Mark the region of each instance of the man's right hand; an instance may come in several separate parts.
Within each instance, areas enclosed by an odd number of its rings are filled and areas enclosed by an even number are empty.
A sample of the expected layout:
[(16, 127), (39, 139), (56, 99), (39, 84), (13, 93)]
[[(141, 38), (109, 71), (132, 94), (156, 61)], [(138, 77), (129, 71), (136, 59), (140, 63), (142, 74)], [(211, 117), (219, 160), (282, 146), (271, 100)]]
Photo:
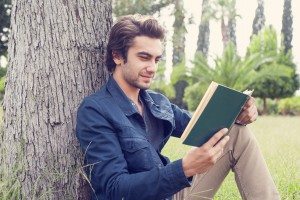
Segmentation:
[(225, 128), (219, 131), (208, 141), (200, 147), (194, 148), (193, 148), (183, 157), (182, 162), (184, 172), (187, 178), (188, 177), (203, 173), (209, 170), (216, 162), (218, 158), (222, 155), (224, 147), (228, 141), (229, 140), (229, 136), (224, 136), (226, 137), (222, 138), (228, 131), (228, 130), (229, 129)]

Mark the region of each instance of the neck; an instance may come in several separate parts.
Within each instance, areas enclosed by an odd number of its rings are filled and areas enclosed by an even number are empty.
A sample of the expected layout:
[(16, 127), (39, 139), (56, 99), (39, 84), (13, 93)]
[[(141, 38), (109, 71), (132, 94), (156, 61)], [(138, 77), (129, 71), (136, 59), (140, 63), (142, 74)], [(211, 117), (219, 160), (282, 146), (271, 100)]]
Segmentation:
[(119, 73), (113, 73), (113, 77), (114, 79), (125, 94), (125, 95), (135, 103), (138, 104), (138, 97), (140, 89), (132, 86), (125, 81), (120, 75)]

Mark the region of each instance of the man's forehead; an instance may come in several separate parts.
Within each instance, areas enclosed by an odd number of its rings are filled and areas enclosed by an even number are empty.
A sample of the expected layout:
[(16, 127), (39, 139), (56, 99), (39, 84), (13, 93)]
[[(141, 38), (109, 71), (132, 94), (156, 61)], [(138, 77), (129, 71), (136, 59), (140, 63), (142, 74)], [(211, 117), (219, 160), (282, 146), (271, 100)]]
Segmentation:
[(156, 38), (153, 38), (145, 36), (138, 36), (134, 38), (132, 48), (133, 48), (138, 52), (147, 52), (147, 53), (152, 55), (153, 56), (161, 56), (161, 55), (163, 52), (163, 45), (161, 40)]

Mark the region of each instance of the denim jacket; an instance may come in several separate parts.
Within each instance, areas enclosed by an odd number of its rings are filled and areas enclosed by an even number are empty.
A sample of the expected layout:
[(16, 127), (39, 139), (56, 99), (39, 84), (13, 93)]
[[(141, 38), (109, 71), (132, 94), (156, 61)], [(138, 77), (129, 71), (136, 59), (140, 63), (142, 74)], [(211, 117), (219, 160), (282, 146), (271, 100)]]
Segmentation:
[(170, 136), (180, 137), (183, 131), (190, 119), (189, 113), (170, 103), (168, 99), (161, 94), (141, 89), (140, 94), (153, 116), (163, 121), (164, 129), (164, 136), (160, 143), (159, 150), (155, 150), (149, 142), (134, 126), (128, 119), (137, 111), (113, 78), (114, 77), (110, 77), (107, 83), (100, 90), (84, 99), (78, 110), (76, 133), (85, 157), (85, 166), (92, 188), (94, 192), (93, 199), (104, 200), (150, 200), (171, 199), (172, 195), (184, 188), (190, 186), (190, 182), (185, 176), (183, 171), (181, 159), (171, 162), (159, 153), (168, 140)]

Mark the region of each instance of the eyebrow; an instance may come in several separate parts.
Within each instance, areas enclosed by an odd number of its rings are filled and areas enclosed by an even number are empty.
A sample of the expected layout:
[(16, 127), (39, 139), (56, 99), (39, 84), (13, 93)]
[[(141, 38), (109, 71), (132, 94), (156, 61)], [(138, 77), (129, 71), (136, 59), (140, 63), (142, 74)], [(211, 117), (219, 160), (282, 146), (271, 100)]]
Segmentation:
[[(149, 53), (144, 51), (141, 52), (138, 52), (137, 55), (142, 56), (152, 57), (154, 56)], [(160, 55), (155, 58), (157, 59), (158, 57), (158, 59), (162, 58), (162, 55)]]

